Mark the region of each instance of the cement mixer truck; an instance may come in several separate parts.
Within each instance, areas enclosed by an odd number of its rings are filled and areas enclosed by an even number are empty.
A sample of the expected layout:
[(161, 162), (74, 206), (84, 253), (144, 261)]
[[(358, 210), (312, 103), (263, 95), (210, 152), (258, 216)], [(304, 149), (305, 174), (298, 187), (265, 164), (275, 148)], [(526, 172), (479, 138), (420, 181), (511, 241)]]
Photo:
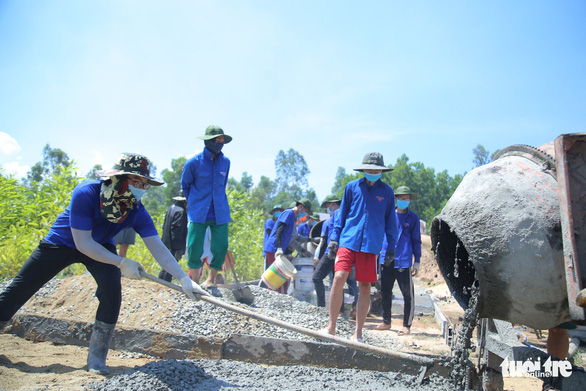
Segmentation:
[[(480, 350), (478, 368), (483, 379), (483, 389), (502, 390), (502, 377), (503, 361), (545, 363), (550, 357), (542, 351), (521, 344), (512, 329), (511, 323), (521, 324), (536, 329), (548, 329), (565, 322), (586, 325), (585, 299), (586, 277), (586, 133), (562, 134), (555, 141), (537, 148), (521, 145), (510, 146), (500, 151), (490, 163), (473, 170), (466, 175), (440, 214), (433, 220), (431, 228), (432, 248), (441, 271), (454, 297), (464, 309), (468, 310), (473, 301), (481, 321), (478, 329)], [(556, 389), (571, 390), (586, 389), (586, 375), (575, 367), (571, 375), (556, 380)]]

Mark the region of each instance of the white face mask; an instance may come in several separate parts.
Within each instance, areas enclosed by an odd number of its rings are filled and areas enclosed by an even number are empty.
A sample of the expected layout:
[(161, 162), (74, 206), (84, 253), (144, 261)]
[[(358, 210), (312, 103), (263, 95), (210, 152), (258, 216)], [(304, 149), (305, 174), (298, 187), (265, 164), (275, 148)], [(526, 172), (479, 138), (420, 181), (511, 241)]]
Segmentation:
[(141, 200), (142, 196), (146, 193), (146, 190), (137, 188), (131, 185), (128, 185), (128, 186), (135, 198), (136, 198), (137, 202)]

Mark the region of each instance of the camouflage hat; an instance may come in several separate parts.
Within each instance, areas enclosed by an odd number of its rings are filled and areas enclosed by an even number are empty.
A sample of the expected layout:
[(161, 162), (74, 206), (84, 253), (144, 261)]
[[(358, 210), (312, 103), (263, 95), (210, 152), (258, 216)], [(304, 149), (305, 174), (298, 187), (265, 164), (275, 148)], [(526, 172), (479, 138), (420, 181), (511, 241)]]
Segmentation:
[(321, 205), (321, 208), (326, 208), (326, 203), (339, 202), (341, 202), (341, 198), (334, 194), (329, 194), (331, 195), (326, 196)]
[(281, 204), (276, 204), (278, 205), (273, 206), (275, 207), (268, 213), (272, 214), (277, 211), (281, 211), (280, 212), (284, 211), (284, 209)]
[(392, 168), (385, 167), (382, 154), (376, 152), (372, 152), (366, 154), (363, 159), (362, 164), (358, 167), (353, 170), (362, 172), (367, 169), (370, 170), (392, 171)]
[(151, 161), (146, 157), (142, 155), (131, 153), (123, 153), (119, 156), (118, 160), (111, 169), (100, 173), (100, 176), (105, 177), (120, 175), (136, 175), (147, 179), (149, 184), (155, 186), (161, 186), (165, 182), (157, 180), (150, 175)]
[(295, 202), (296, 207), (297, 206), (302, 204), (305, 208), (308, 214), (311, 214), (311, 208), (312, 206), (310, 200), (307, 198), (303, 198), (300, 200)]
[(223, 129), (218, 126), (215, 125), (211, 125), (206, 128), (205, 135), (203, 136), (199, 136), (198, 138), (203, 140), (207, 140), (215, 138), (219, 136), (224, 136), (224, 144), (226, 144), (232, 141), (232, 137), (224, 133)]
[(408, 194), (411, 196), (411, 200), (413, 200), (417, 199), (417, 193), (412, 192), (409, 187), (405, 186), (399, 186), (394, 193), (396, 197), (398, 195), (403, 195)]

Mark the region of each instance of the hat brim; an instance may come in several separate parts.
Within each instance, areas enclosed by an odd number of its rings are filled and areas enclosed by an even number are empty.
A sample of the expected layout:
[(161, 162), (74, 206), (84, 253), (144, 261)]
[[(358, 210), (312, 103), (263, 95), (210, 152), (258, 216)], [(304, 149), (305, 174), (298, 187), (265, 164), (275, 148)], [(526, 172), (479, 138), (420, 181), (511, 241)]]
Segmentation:
[(406, 194), (410, 195), (411, 199), (412, 200), (416, 200), (418, 196), (417, 193), (395, 193), (395, 197), (399, 195), (408, 195)]
[(174, 197), (172, 197), (173, 200), (180, 201), (184, 201), (188, 200), (184, 197), (178, 196)]
[(224, 144), (230, 143), (232, 141), (232, 137), (226, 134), (221, 134), (217, 135), (210, 135), (198, 136), (198, 138), (204, 140), (208, 140), (213, 139), (217, 137), (224, 136)]
[(147, 183), (153, 186), (160, 186), (164, 184), (164, 182), (162, 181), (157, 180), (151, 177), (138, 174), (134, 172), (129, 172), (121, 170), (116, 169), (112, 169), (108, 171), (104, 171), (98, 174), (102, 177), (107, 177), (119, 175), (134, 175), (147, 179)]
[(375, 165), (371, 164), (363, 164), (353, 170), (356, 171), (362, 172), (365, 170), (380, 170), (384, 172), (392, 171), (393, 169), (388, 167)]
[(306, 210), (307, 214), (310, 215), (311, 215), (311, 208), (307, 208), (307, 206), (302, 203), (298, 201), (296, 201), (295, 204), (296, 206), (303, 205)]
[(285, 210), (282, 208), (276, 208), (272, 209), (269, 213), (270, 214), (272, 214), (277, 211), (283, 212)]

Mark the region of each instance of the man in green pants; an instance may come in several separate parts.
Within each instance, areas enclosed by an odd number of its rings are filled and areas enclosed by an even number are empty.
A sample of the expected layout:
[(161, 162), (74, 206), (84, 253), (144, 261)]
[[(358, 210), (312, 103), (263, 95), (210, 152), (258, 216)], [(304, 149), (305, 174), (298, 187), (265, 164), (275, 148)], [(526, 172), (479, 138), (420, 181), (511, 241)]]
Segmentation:
[(187, 161), (184, 167), (181, 179), (182, 189), (188, 203), (188, 214), (189, 226), (187, 243), (188, 265), (190, 269), (192, 280), (199, 282), (200, 270), (203, 265), (201, 259), (206, 229), (209, 227), (211, 232), (211, 250), (213, 257), (210, 263), (210, 271), (207, 278), (201, 287), (208, 288), (214, 284), (217, 273), (222, 268), (228, 248), (228, 224), (231, 220), (229, 207), (226, 192), (226, 187), (229, 175), (230, 161), (221, 151), (223, 146), (231, 141), (232, 137), (228, 135), (218, 126), (210, 125), (206, 130), (204, 136), (198, 137), (204, 140), (205, 147), (203, 151)]

